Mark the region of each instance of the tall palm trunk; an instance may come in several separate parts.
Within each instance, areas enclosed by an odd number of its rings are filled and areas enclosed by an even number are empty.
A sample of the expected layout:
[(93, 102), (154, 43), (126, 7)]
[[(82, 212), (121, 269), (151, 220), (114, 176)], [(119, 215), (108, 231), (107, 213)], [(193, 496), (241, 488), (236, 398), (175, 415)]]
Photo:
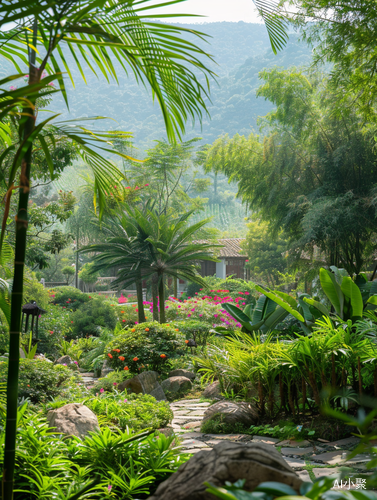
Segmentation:
[(152, 290), (152, 294), (153, 314), (153, 321), (159, 321), (158, 302), (158, 277), (156, 274), (152, 276), (152, 287), (151, 285)]
[(175, 298), (178, 298), (178, 279), (175, 277), (173, 277), (173, 294)]
[(142, 281), (141, 279), (136, 281), (136, 289), (138, 308), (138, 323), (142, 323), (146, 321), (144, 308), (143, 299)]
[[(11, 300), (9, 355), (7, 385), (7, 405), (3, 470), (2, 495), (2, 500), (12, 500), (13, 496), (16, 449), (17, 415), (19, 362), (19, 350), (21, 323), (21, 312), (23, 297), (24, 267), (25, 263), (26, 244), (28, 221), (28, 207), (32, 153), (32, 145), (30, 145), (22, 159), (21, 166), (19, 197), (15, 230), (15, 250), (14, 273)], [(30, 135), (35, 125), (35, 108), (30, 108), (25, 112), (30, 115), (26, 122), (23, 134), (24, 139)], [(35, 66), (35, 54), (33, 50), (29, 67), (29, 84), (37, 83), (39, 79), (38, 71)], [(34, 25), (34, 47), (36, 45), (37, 24), (35, 20)]]
[(164, 282), (163, 275), (161, 275), (159, 282), (158, 288), (159, 292), (159, 296), (160, 316), (160, 323), (166, 323), (165, 306), (165, 297)]

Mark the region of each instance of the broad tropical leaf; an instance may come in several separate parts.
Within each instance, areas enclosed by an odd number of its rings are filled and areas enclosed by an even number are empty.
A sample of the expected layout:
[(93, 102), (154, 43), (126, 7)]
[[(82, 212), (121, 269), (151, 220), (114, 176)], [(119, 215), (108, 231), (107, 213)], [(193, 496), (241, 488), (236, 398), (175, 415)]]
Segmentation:
[(344, 297), (339, 284), (337, 283), (335, 275), (331, 272), (323, 268), (321, 268), (319, 273), (320, 277), (320, 282), (323, 290), (326, 295), (330, 301), (336, 312), (340, 317), (343, 317)]

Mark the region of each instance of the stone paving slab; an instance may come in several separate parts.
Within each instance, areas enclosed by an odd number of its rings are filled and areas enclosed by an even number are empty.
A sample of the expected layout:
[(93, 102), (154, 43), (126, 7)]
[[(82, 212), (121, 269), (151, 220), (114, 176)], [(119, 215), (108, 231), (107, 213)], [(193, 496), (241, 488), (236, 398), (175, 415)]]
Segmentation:
[(319, 468), (313, 468), (312, 471), (314, 474), (316, 478), (324, 477), (328, 476), (332, 476), (340, 473), (341, 472), (339, 468), (332, 468), (323, 467)]
[(262, 436), (252, 436), (253, 441), (258, 442), (263, 442), (261, 443), (276, 445), (280, 440), (277, 438)]
[(207, 439), (221, 440), (221, 441), (225, 440), (232, 441), (243, 441), (243, 442), (252, 440), (251, 436), (246, 434), (205, 434), (204, 437), (205, 441)]
[(174, 420), (179, 421), (199, 420), (198, 416), (182, 415), (177, 415), (179, 416), (174, 416)]
[(360, 441), (360, 439), (355, 437), (348, 437), (350, 438), (346, 438), (339, 440), (335, 441), (326, 443), (327, 446), (339, 447), (348, 446), (352, 446), (357, 445)]
[(350, 464), (366, 462), (370, 461), (372, 457), (370, 454), (361, 454), (357, 455), (353, 458), (347, 459), (351, 452), (348, 452), (346, 456), (343, 456), (343, 453), (339, 451), (335, 451), (333, 452), (329, 452), (315, 456), (315, 460), (318, 460), (326, 463), (330, 465), (345, 464), (347, 465)]
[(208, 448), (207, 444), (205, 442), (194, 439), (184, 439), (184, 440), (181, 444), (183, 447), (188, 448)]
[(284, 457), (284, 459), (288, 464), (288, 465), (294, 469), (300, 468), (301, 469), (306, 466), (306, 462), (304, 460), (296, 459), (297, 458)]
[(213, 449), (211, 448), (201, 448), (203, 449), (195, 448), (190, 448), (192, 449), (188, 449), (184, 450), (184, 453), (193, 453), (193, 454), (197, 453), (201, 451), (210, 451)]
[(193, 422), (190, 422), (186, 424), (185, 423), (185, 428), (187, 429), (200, 428), (200, 427), (202, 423), (202, 421), (197, 421)]
[(205, 412), (204, 410), (195, 410), (197, 411), (192, 411), (187, 415), (192, 416), (204, 416)]
[(305, 448), (311, 446), (311, 444), (309, 441), (305, 440), (300, 441), (290, 440), (283, 440), (285, 441), (280, 441), (275, 445), (285, 447), (301, 448)]
[(313, 452), (313, 447), (303, 448), (294, 448), (286, 447), (288, 448), (283, 448), (281, 449), (281, 453), (284, 455), (296, 455), (300, 456), (310, 454), (314, 453)]
[(181, 404), (181, 402), (175, 402), (170, 405), (172, 408), (179, 407), (195, 406), (196, 407), (202, 408), (210, 406), (210, 403), (205, 402), (203, 403), (185, 403)]
[(190, 432), (186, 432), (185, 435), (185, 439), (195, 439), (203, 437), (203, 434), (199, 432), (192, 431)]

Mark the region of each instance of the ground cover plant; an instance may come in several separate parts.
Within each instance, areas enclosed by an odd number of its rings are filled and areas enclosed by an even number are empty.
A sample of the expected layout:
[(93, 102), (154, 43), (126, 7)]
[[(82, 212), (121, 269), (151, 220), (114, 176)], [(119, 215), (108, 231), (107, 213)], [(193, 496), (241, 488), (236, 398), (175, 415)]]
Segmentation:
[[(76, 493), (78, 498), (88, 497), (93, 499), (114, 498), (129, 500), (135, 498), (145, 499), (155, 490), (159, 483), (165, 479), (188, 458), (173, 446), (174, 437), (167, 438), (162, 434), (147, 432), (136, 434), (131, 430), (112, 432), (108, 427), (83, 439), (75, 437), (63, 439), (49, 428), (43, 415), (30, 412), (25, 403), (18, 411), (18, 434), (17, 463), (15, 481), (17, 486), (14, 495), (15, 500), (31, 500), (35, 498), (53, 499), (58, 498), (62, 500)], [(0, 431), (0, 443), (4, 442), (3, 424)], [(85, 497), (85, 488), (88, 492)]]

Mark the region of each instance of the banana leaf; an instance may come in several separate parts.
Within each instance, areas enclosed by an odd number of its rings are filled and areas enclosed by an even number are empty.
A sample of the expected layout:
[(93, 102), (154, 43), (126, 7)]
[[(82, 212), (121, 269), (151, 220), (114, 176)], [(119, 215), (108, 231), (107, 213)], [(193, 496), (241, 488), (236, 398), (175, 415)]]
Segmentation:
[(306, 323), (304, 317), (298, 312), (297, 307), (297, 303), (294, 298), (282, 292), (277, 292), (267, 291), (258, 285), (255, 286), (256, 290), (262, 293), (275, 302), (284, 309), (295, 318), (301, 322)]
[(353, 320), (355, 320), (362, 317), (363, 313), (363, 301), (361, 293), (359, 288), (354, 282), (351, 277), (347, 276), (343, 278), (341, 289), (342, 293), (343, 291), (344, 296), (348, 298), (350, 303), (351, 311), (351, 316)]
[(335, 275), (329, 271), (323, 268), (321, 268), (319, 273), (320, 277), (320, 282), (323, 290), (326, 295), (330, 301), (336, 312), (343, 319), (344, 300), (344, 296), (340, 286), (337, 282)]

